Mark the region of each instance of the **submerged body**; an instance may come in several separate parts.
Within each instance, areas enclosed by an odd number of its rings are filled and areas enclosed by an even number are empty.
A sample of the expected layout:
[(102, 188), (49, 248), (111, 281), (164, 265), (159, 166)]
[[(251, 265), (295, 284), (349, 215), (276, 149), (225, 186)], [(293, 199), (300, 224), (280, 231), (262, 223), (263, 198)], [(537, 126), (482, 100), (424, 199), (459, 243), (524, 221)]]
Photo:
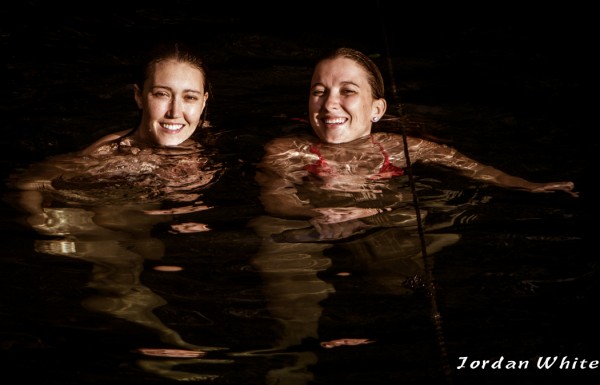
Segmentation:
[[(372, 134), (341, 144), (325, 143), (310, 135), (301, 135), (278, 138), (266, 145), (266, 153), (258, 167), (257, 180), (261, 186), (261, 199), (267, 212), (275, 216), (287, 218), (308, 218), (324, 240), (350, 236), (354, 231), (368, 225), (363, 222), (372, 216), (380, 216), (385, 212), (389, 216), (390, 210), (412, 203), (412, 193), (406, 175), (407, 159), (402, 135), (382, 132)], [(415, 137), (407, 137), (408, 151), (411, 163), (419, 163), (437, 166), (452, 170), (460, 175), (478, 182), (534, 192), (549, 192), (563, 189), (568, 192), (573, 187), (571, 182), (536, 183), (504, 173), (490, 166), (484, 165), (463, 155), (451, 147)], [(392, 186), (398, 183), (397, 178), (404, 184), (404, 192)], [(304, 197), (305, 191), (313, 189), (312, 198)], [(405, 215), (414, 216), (415, 209), (411, 208)]]
[[(208, 185), (216, 180), (222, 167), (212, 160), (213, 151), (209, 151), (198, 143), (186, 148), (141, 148), (125, 144), (121, 139), (117, 149), (113, 149), (117, 144), (110, 145), (110, 153), (100, 152), (92, 156), (82, 156), (76, 153), (54, 156), (32, 166), (20, 173), (13, 174), (11, 184), (25, 194), (31, 197), (35, 195), (44, 195), (46, 199), (53, 197), (61, 197), (67, 201), (94, 204), (128, 203), (133, 200), (142, 201), (154, 201), (167, 200), (184, 202), (193, 201), (198, 197), (198, 190)], [(31, 211), (37, 211), (35, 207), (27, 205)]]

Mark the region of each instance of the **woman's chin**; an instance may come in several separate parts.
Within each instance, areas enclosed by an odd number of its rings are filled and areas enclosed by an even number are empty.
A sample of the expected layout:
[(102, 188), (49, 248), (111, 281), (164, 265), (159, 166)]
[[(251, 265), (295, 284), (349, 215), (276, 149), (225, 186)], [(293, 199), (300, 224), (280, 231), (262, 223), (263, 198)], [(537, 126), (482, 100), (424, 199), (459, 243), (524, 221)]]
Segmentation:
[(173, 137), (165, 138), (163, 137), (158, 139), (156, 144), (159, 146), (166, 147), (177, 147), (179, 146), (188, 139), (188, 136), (182, 137), (184, 136), (176, 136), (178, 137)]

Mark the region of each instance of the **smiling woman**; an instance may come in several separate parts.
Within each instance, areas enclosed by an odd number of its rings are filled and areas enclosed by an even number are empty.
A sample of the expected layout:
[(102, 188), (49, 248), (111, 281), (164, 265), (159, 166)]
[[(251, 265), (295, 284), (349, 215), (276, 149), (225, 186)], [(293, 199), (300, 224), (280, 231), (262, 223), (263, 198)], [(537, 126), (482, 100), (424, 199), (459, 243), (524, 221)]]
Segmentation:
[(202, 59), (188, 48), (178, 43), (158, 45), (142, 69), (142, 77), (134, 84), (135, 100), (142, 113), (141, 120), (137, 128), (107, 135), (81, 152), (85, 155), (100, 153), (104, 154), (120, 150), (121, 146), (136, 147), (138, 152), (142, 147), (165, 146), (190, 146), (189, 138), (204, 123), (206, 102), (209, 96), (209, 85), (206, 78), (206, 72)]
[[(56, 155), (11, 174), (9, 183), (12, 190), (5, 198), (23, 212), (23, 221), (41, 237), (34, 240), (34, 250), (39, 253), (85, 261), (93, 266), (87, 285), (94, 292), (81, 301), (82, 307), (91, 312), (104, 314), (142, 326), (155, 333), (167, 349), (141, 348), (137, 351), (145, 356), (168, 355), (172, 357), (199, 357), (216, 347), (188, 343), (178, 332), (162, 321), (154, 311), (168, 302), (144, 284), (142, 274), (148, 260), (158, 264), (155, 271), (168, 274), (183, 271), (183, 266), (156, 263), (165, 255), (165, 243), (152, 233), (159, 224), (171, 224), (172, 234), (210, 231), (206, 224), (191, 221), (187, 215), (211, 209), (202, 200), (207, 187), (212, 185), (223, 170), (219, 162), (213, 160), (214, 151), (191, 137), (205, 122), (206, 101), (209, 95), (205, 70), (200, 56), (178, 43), (160, 45), (141, 69), (140, 78), (134, 84), (135, 100), (141, 111), (141, 120), (136, 128), (107, 135), (81, 151)], [(163, 365), (159, 374), (164, 377), (182, 376)], [(147, 358), (140, 366), (152, 370)]]
[[(31, 166), (27, 172), (12, 177), (11, 184), (21, 192), (21, 204), (31, 213), (38, 214), (41, 190), (63, 196), (69, 190), (69, 199), (73, 200), (75, 190), (78, 200), (89, 201), (89, 194), (83, 194), (80, 188), (73, 190), (72, 186), (86, 185), (85, 192), (95, 185), (94, 191), (102, 191), (102, 201), (106, 200), (107, 186), (119, 186), (118, 201), (123, 185), (135, 188), (139, 197), (154, 198), (167, 194), (172, 200), (175, 196), (173, 192), (185, 190), (185, 194), (174, 200), (188, 202), (194, 199), (189, 196), (190, 189), (204, 186), (213, 179), (215, 169), (208, 170), (211, 163), (203, 146), (191, 137), (206, 123), (206, 103), (208, 99), (210, 86), (202, 57), (190, 47), (178, 42), (163, 42), (155, 47), (140, 67), (133, 87), (135, 100), (141, 112), (140, 122), (137, 127), (106, 135), (81, 151), (55, 156), (39, 164)], [(131, 199), (131, 194), (127, 193), (124, 200)]]

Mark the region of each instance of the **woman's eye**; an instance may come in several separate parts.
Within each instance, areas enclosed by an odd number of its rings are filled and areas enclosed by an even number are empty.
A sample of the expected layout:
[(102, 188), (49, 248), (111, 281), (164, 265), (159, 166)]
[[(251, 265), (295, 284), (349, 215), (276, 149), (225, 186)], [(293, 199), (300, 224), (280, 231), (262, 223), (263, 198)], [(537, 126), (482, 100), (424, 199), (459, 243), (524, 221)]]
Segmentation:
[(345, 89), (341, 91), (341, 94), (347, 96), (352, 95), (358, 93), (354, 90), (349, 89)]
[(155, 92), (152, 94), (156, 97), (162, 98), (167, 97), (169, 97), (169, 94), (165, 92), (161, 91), (159, 92)]
[(196, 101), (200, 99), (197, 96), (193, 95), (188, 95), (184, 97), (186, 98), (185, 99), (189, 101)]
[(312, 93), (313, 96), (322, 96), (324, 94), (324, 90), (313, 90)]

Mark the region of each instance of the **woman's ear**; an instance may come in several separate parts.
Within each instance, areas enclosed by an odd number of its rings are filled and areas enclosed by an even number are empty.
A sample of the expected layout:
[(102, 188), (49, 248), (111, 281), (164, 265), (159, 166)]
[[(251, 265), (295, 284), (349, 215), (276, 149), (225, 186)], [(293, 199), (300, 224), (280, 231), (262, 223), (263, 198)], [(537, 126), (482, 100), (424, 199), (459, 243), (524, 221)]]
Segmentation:
[(202, 109), (202, 111), (203, 113), (206, 107), (207, 101), (209, 97), (209, 93), (207, 92), (205, 92), (203, 97), (204, 101)]
[(136, 83), (133, 87), (134, 89), (134, 98), (139, 109), (142, 109), (143, 107), (143, 101), (142, 92)]
[(384, 115), (387, 108), (387, 103), (385, 99), (381, 98), (374, 101), (373, 104), (372, 115), (373, 113), (372, 119), (373, 121), (377, 121)]

